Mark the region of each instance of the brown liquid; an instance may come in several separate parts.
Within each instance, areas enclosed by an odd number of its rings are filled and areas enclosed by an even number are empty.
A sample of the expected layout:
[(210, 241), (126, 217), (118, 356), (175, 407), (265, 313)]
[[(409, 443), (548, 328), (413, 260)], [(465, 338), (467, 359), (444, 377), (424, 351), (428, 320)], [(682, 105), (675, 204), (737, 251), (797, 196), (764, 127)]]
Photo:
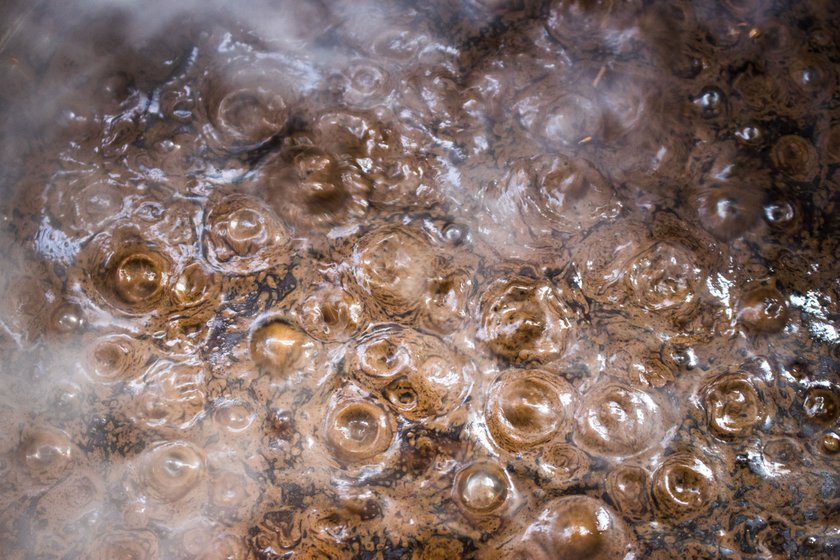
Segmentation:
[(279, 2), (253, 10), (149, 8), (133, 15), (114, 7), (93, 14), (47, 5), (11, 6), (0, 48), (3, 146), (0, 305), (0, 550), (3, 558), (229, 558), (451, 559), (456, 558), (836, 558), (840, 551), (840, 379), (838, 228), (840, 5), (827, 1), (620, 2), (438, 1), (428, 2)]

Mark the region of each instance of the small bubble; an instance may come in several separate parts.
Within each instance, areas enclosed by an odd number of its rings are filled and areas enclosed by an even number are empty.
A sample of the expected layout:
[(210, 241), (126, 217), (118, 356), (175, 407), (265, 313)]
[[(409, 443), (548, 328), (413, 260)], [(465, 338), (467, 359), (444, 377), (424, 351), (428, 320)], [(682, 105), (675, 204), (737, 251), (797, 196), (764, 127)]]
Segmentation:
[(736, 138), (743, 144), (753, 146), (759, 145), (763, 142), (765, 135), (763, 129), (755, 125), (746, 125), (737, 130), (735, 133)]
[(81, 309), (78, 305), (69, 303), (63, 303), (57, 307), (53, 313), (53, 323), (56, 329), (62, 333), (78, 332), (84, 329), (86, 325), (85, 316)]
[(717, 87), (708, 87), (703, 89), (699, 95), (693, 99), (694, 105), (698, 107), (704, 117), (715, 117), (721, 114), (724, 102), (724, 95)]
[(760, 286), (749, 291), (742, 296), (739, 301), (737, 317), (748, 329), (758, 333), (773, 333), (781, 331), (787, 322), (788, 318), (788, 311), (785, 298), (780, 292), (771, 286)]
[(288, 323), (280, 321), (275, 321), (265, 324), (253, 332), (251, 343), (251, 357), (259, 365), (270, 369), (278, 373), (284, 373), (295, 367), (307, 344), (307, 337), (303, 332)]
[(818, 423), (826, 425), (830, 424), (836, 420), (840, 414), (840, 397), (828, 387), (815, 387), (807, 391), (803, 404), (805, 416), (809, 419)]
[(452, 244), (457, 245), (461, 244), (466, 241), (468, 234), (468, 230), (465, 226), (457, 224), (449, 224), (443, 228), (443, 236), (446, 241)]
[(781, 201), (765, 205), (765, 218), (771, 225), (778, 226), (784, 226), (792, 222), (795, 216), (795, 210), (792, 204), (785, 201)]
[(840, 435), (834, 432), (829, 432), (824, 435), (821, 442), (823, 450), (827, 453), (834, 454), (840, 451)]
[(456, 475), (454, 488), (456, 502), (470, 513), (477, 514), (485, 514), (497, 512), (503, 505), (507, 499), (509, 492), (509, 481), (503, 469), (494, 463), (475, 463), (462, 470)]
[(327, 439), (337, 456), (344, 460), (352, 462), (366, 461), (382, 453), (390, 446), (393, 439), (395, 428), (393, 418), (385, 410), (373, 403), (359, 400), (340, 403), (329, 414), (325, 427)]
[(134, 252), (130, 252), (121, 259), (115, 267), (112, 276), (113, 288), (120, 301), (131, 308), (143, 309), (156, 303), (169, 277), (169, 266), (162, 256), (156, 253), (144, 250), (139, 250)]

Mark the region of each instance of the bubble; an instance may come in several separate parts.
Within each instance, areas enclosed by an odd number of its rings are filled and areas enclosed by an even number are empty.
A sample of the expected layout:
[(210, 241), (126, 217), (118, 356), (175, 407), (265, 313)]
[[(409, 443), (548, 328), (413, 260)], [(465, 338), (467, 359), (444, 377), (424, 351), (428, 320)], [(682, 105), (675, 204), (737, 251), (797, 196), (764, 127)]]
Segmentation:
[(206, 476), (205, 457), (203, 452), (192, 444), (184, 441), (177, 441), (159, 444), (144, 452), (142, 459), (141, 476), (144, 487), (152, 497), (162, 502), (175, 502), (187, 496)]
[(619, 465), (609, 473), (606, 482), (607, 493), (619, 510), (627, 519), (636, 520), (642, 520), (647, 519), (652, 508), (650, 497), (650, 478), (646, 470), (640, 467), (625, 465)]
[(532, 222), (531, 217), (540, 217), (549, 229), (564, 232), (573, 232), (587, 229), (599, 221), (614, 218), (620, 206), (616, 200), (613, 188), (596, 168), (589, 162), (580, 158), (572, 159), (556, 155), (550, 155), (516, 161), (500, 182), (505, 192), (498, 197), (514, 196), (521, 199), (530, 228), (535, 229), (539, 224)]
[(832, 63), (821, 55), (810, 55), (798, 56), (790, 65), (790, 77), (797, 88), (819, 101), (827, 100), (834, 92), (836, 78)]
[(134, 225), (124, 222), (106, 233), (99, 235), (83, 247), (83, 252), (79, 255), (80, 265), (86, 271), (85, 284), (89, 279), (94, 290), (111, 306), (128, 315), (140, 315), (152, 312), (164, 306), (166, 302), (164, 289), (167, 285), (171, 274), (172, 263), (169, 256), (141, 237)]
[(815, 178), (819, 168), (819, 159), (815, 147), (806, 139), (796, 135), (781, 136), (773, 147), (771, 154), (774, 166), (791, 179), (798, 182), (808, 182)]
[(382, 390), (382, 394), (392, 407), (404, 417), (413, 420), (420, 420), (425, 418), (444, 415), (452, 410), (463, 401), (468, 384), (461, 364), (449, 356), (428, 356), (405, 376), (390, 383)]
[(538, 472), (542, 475), (541, 484), (543, 488), (564, 490), (572, 485), (581, 481), (589, 472), (591, 464), (589, 457), (582, 451), (571, 444), (549, 442), (540, 448), (537, 463)]
[(282, 374), (287, 373), (297, 366), (307, 347), (311, 345), (304, 333), (296, 327), (288, 323), (280, 321), (271, 321), (257, 328), (253, 333), (251, 339), (251, 356), (255, 363), (275, 373)]
[(159, 558), (158, 549), (158, 539), (152, 532), (145, 530), (130, 531), (122, 530), (109, 530), (105, 535), (98, 538), (94, 544), (90, 553), (91, 560), (155, 560)]
[(799, 225), (799, 212), (793, 203), (786, 200), (779, 200), (769, 203), (764, 208), (764, 216), (767, 223), (772, 227), (782, 229), (793, 229), (793, 227)]
[(788, 437), (769, 438), (764, 444), (762, 454), (765, 461), (774, 465), (783, 467), (787, 472), (791, 468), (800, 467), (808, 463), (808, 457), (802, 445), (795, 439)]
[(74, 198), (75, 204), (74, 210), (78, 221), (77, 226), (82, 229), (89, 228), (94, 229), (111, 220), (122, 211), (124, 202), (123, 197), (117, 186), (104, 181), (95, 181), (83, 187)]
[(725, 97), (723, 93), (719, 88), (713, 87), (706, 87), (692, 100), (693, 104), (697, 107), (704, 118), (713, 118), (721, 115), (725, 108)]
[(248, 487), (244, 476), (242, 475), (230, 472), (223, 472), (213, 474), (210, 499), (212, 504), (218, 508), (225, 509), (238, 508), (247, 502), (251, 496), (248, 491)]
[(171, 289), (173, 299), (182, 306), (187, 307), (191, 307), (199, 304), (205, 301), (210, 297), (215, 294), (217, 287), (217, 280), (201, 263), (193, 262), (184, 267), (178, 275)]
[[(442, 231), (442, 235), (446, 242), (455, 245), (459, 245), (467, 241), (469, 237), (469, 230), (467, 226), (460, 224), (447, 224)], [(837, 130), (840, 130), (839, 126)]]
[(567, 410), (570, 406), (573, 398), (573, 390), (564, 379), (541, 370), (527, 370), (511, 369), (502, 373), (490, 388), (485, 408), (485, 417), (488, 429), (494, 440), (502, 447), (512, 451), (535, 446), (547, 441), (569, 422), (570, 416)]
[(788, 310), (785, 298), (775, 287), (764, 285), (752, 289), (743, 294), (739, 300), (737, 315), (739, 321), (752, 331), (759, 333), (775, 333), (781, 331), (787, 323), (788, 317)]
[(668, 242), (661, 242), (655, 244), (633, 260), (629, 267), (628, 281), (639, 305), (651, 311), (659, 311), (671, 309), (684, 310), (695, 302), (704, 277), (696, 259), (689, 249)]
[(95, 339), (86, 344), (88, 371), (94, 379), (106, 382), (121, 381), (138, 378), (142, 374), (149, 355), (141, 343), (130, 336), (125, 334), (110, 334)]
[(143, 389), (134, 397), (125, 411), (129, 418), (147, 427), (162, 430), (166, 429), (176, 431), (190, 427), (204, 411), (205, 403), (205, 372), (203, 367), (186, 364), (176, 364), (166, 361), (159, 361), (149, 368), (143, 379)]
[(374, 403), (361, 400), (338, 402), (329, 412), (325, 425), (326, 439), (338, 458), (348, 462), (361, 462), (371, 460), (388, 449), (393, 441), (395, 429), (395, 422), (389, 413)]
[(393, 92), (393, 83), (387, 71), (380, 66), (369, 61), (362, 60), (354, 63), (345, 71), (342, 82), (341, 98), (352, 107), (367, 107), (383, 103)]
[(361, 337), (355, 349), (348, 349), (345, 361), (345, 368), (362, 386), (371, 391), (379, 391), (392, 408), (407, 419), (415, 420), (443, 416), (455, 410), (466, 398), (472, 382), (474, 367), (459, 353), (452, 350), (438, 338), (395, 325), (378, 325)]
[(80, 306), (69, 302), (65, 302), (58, 305), (52, 313), (52, 324), (55, 330), (63, 334), (68, 334), (74, 332), (78, 332), (84, 329), (86, 325), (85, 316)]
[(385, 325), (373, 329), (360, 338), (355, 349), (350, 355), (348, 370), (356, 370), (364, 376), (379, 379), (387, 380), (408, 372), (414, 361), (412, 349), (415, 345), (415, 335), (410, 331), (395, 325)]
[(736, 239), (752, 228), (761, 213), (761, 200), (760, 193), (754, 189), (743, 188), (737, 189), (722, 186), (702, 190), (698, 196), (698, 217), (703, 228), (719, 239), (725, 240)]
[(821, 437), (820, 442), (821, 447), (824, 452), (830, 454), (835, 454), (840, 452), (840, 435), (834, 432), (828, 432)]
[(548, 361), (561, 355), (565, 351), (571, 325), (569, 318), (571, 312), (561, 301), (553, 286), (547, 283), (526, 278), (513, 277), (508, 280), (499, 280), (490, 284), (482, 297), (481, 306), (482, 312), (480, 338), (485, 341), (493, 352), (515, 363), (534, 361)]
[(128, 306), (147, 306), (159, 299), (163, 288), (167, 281), (169, 273), (169, 265), (162, 257), (155, 253), (138, 251), (124, 256), (117, 264), (113, 274), (114, 289), (117, 296)]
[(806, 418), (810, 421), (825, 425), (832, 425), (840, 415), (840, 397), (835, 391), (828, 387), (813, 387), (806, 392), (803, 407), (803, 411)]
[(258, 271), (269, 266), (278, 267), (285, 265), (288, 261), (288, 234), (276, 216), (262, 201), (242, 195), (230, 195), (213, 206), (207, 214), (206, 223), (205, 249), (210, 263), (224, 272), (238, 274)]
[(599, 302), (612, 303), (623, 298), (623, 290), (618, 290), (618, 284), (626, 274), (626, 265), (635, 255), (639, 254), (646, 243), (647, 234), (644, 226), (634, 221), (619, 221), (614, 224), (596, 228), (576, 247), (574, 257), (575, 269), (578, 274), (581, 287), (587, 297)]
[(740, 437), (749, 434), (754, 427), (761, 422), (764, 415), (764, 405), (760, 396), (753, 383), (743, 374), (723, 374), (714, 380), (704, 390), (703, 395), (707, 421), (713, 433), (723, 438)]
[[(549, 502), (536, 521), (525, 530), (524, 541), (543, 553), (546, 558), (581, 559), (622, 559), (631, 547), (628, 531), (621, 519), (605, 504), (599, 500), (585, 496), (567, 496)], [(538, 552), (536, 557), (541, 558)]]
[(405, 415), (411, 415), (417, 409), (419, 397), (416, 390), (408, 379), (404, 378), (399, 378), (387, 385), (383, 391), (384, 397), (389, 401), (396, 410)]
[(587, 138), (599, 138), (603, 128), (603, 116), (600, 109), (596, 103), (584, 96), (571, 93), (552, 99), (545, 99), (544, 93), (523, 97), (514, 105), (520, 122), (523, 127), (549, 146), (561, 148), (571, 148), (576, 146)]
[(346, 227), (356, 219), (363, 217), (368, 211), (370, 188), (370, 182), (358, 166), (320, 148), (306, 144), (290, 147), (267, 160), (261, 167), (260, 182), (265, 184), (269, 202), (283, 219), (303, 230), (323, 227)]
[(488, 515), (497, 514), (503, 509), (511, 491), (511, 483), (506, 473), (498, 464), (490, 462), (478, 462), (465, 467), (456, 474), (453, 487), (453, 499), (466, 513), (474, 515)]
[(388, 226), (378, 229), (360, 239), (353, 251), (354, 275), (360, 286), (367, 292), (388, 312), (395, 315), (404, 315), (414, 310), (427, 291), (429, 272), (434, 269), (432, 249), (428, 241), (419, 235), (404, 228), (393, 226)]
[(467, 319), (467, 308), (469, 300), (475, 286), (474, 280), (469, 272), (465, 270), (456, 270), (430, 280), (427, 295), (422, 303), (419, 321), (421, 325), (439, 333), (446, 334), (456, 330)]
[(659, 444), (664, 431), (663, 424), (663, 413), (659, 406), (649, 394), (641, 390), (617, 384), (607, 384), (594, 387), (584, 396), (577, 414), (577, 430), (575, 434), (575, 442), (582, 448), (594, 454), (615, 457), (627, 457), (639, 454), (654, 445)]
[(666, 458), (653, 474), (652, 496), (661, 518), (675, 522), (696, 517), (704, 511), (716, 497), (716, 478), (713, 470), (699, 457), (691, 453), (679, 453)]
[(739, 142), (748, 146), (760, 146), (764, 141), (766, 134), (762, 127), (754, 124), (749, 124), (740, 128), (734, 133)]
[(257, 148), (285, 130), (289, 117), (289, 103), (293, 98), (289, 87), (294, 75), (291, 68), (283, 81), (283, 68), (275, 68), (266, 63), (253, 61), (248, 67), (231, 67), (215, 69), (200, 86), (198, 93), (202, 102), (198, 107), (205, 113), (208, 123), (202, 128), (207, 140), (214, 149), (236, 153)]
[(180, 122), (186, 123), (192, 120), (195, 109), (195, 103), (194, 92), (190, 86), (177, 82), (165, 85), (161, 92), (159, 101), (161, 114), (170, 119)]
[(213, 417), (215, 421), (229, 431), (236, 433), (242, 432), (248, 429), (252, 424), (256, 415), (251, 406), (245, 402), (235, 401), (226, 401), (219, 405), (213, 413)]
[(324, 341), (346, 341), (354, 335), (366, 324), (368, 315), (361, 301), (349, 291), (337, 286), (324, 285), (315, 289), (310, 296), (306, 298), (301, 307), (301, 325), (311, 337)]
[(57, 430), (50, 429), (32, 431), (23, 437), (19, 450), (19, 456), (22, 464), (30, 475), (38, 481), (46, 483), (54, 482), (64, 477), (68, 472), (74, 461), (75, 453), (69, 438), (65, 433)]
[(100, 153), (107, 158), (116, 158), (125, 154), (128, 149), (130, 144), (134, 143), (140, 135), (142, 129), (133, 116), (129, 115), (124, 115), (107, 119), (102, 129), (102, 136), (100, 142)]

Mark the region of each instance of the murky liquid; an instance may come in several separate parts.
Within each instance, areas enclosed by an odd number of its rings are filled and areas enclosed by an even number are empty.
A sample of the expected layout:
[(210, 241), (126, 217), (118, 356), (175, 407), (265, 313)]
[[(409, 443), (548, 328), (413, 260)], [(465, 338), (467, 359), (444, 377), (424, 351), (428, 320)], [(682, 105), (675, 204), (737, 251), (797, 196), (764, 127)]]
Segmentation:
[(272, 559), (836, 558), (840, 553), (840, 227), (839, 3), (827, 1), (618, 2), (440, 0), (431, 2), (281, 2), (241, 11), (199, 6), (151, 10), (104, 4), (95, 12), (38, 4), (10, 9), (0, 46), (3, 155), (0, 250), (0, 550), (3, 558)]

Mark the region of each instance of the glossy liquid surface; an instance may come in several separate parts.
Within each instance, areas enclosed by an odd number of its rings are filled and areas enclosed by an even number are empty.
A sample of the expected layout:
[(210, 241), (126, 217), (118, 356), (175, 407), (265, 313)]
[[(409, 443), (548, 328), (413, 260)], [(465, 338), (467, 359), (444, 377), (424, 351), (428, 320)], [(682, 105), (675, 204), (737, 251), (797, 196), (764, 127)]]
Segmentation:
[(840, 265), (840, 90), (840, 6), (833, 2), (450, 1), (275, 2), (234, 10), (210, 3), (175, 7), (9, 5), (0, 48), (3, 199), (0, 203), (0, 550), (3, 558), (272, 559), (836, 558), (840, 551)]

